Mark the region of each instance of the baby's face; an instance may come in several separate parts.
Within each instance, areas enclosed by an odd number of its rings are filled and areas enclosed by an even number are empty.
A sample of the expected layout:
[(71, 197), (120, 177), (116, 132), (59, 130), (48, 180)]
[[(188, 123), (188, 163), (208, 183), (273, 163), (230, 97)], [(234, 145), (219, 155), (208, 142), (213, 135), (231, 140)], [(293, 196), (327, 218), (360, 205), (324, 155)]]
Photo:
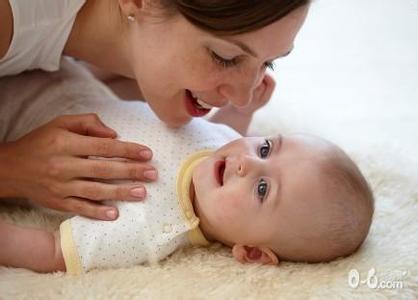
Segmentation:
[(240, 244), (245, 245), (270, 246), (273, 240), (285, 243), (292, 237), (292, 232), (301, 232), (308, 230), (314, 219), (319, 218), (323, 209), (320, 195), (325, 187), (321, 183), (318, 164), (326, 151), (324, 151), (329, 145), (316, 138), (302, 135), (293, 135), (289, 136), (279, 135), (271, 138), (254, 137), (238, 139), (220, 148), (210, 157), (201, 162), (195, 169), (193, 175), (193, 180), (195, 191), (194, 207), (201, 220), (201, 228), (209, 239), (217, 240), (228, 245)]

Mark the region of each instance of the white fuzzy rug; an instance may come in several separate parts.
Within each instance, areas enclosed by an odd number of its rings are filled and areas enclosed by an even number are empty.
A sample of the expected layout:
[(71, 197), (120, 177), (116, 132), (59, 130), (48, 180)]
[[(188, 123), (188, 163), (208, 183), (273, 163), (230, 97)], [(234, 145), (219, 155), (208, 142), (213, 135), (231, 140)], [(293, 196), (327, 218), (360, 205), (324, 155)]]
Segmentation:
[[(309, 132), (323, 136), (339, 144), (351, 154), (369, 179), (376, 195), (376, 212), (370, 234), (360, 251), (348, 258), (326, 264), (315, 265), (284, 263), (277, 267), (240, 265), (234, 261), (226, 248), (215, 246), (209, 249), (190, 249), (178, 252), (157, 266), (138, 266), (127, 269), (96, 271), (79, 278), (60, 273), (41, 275), (25, 270), (0, 267), (0, 299), (106, 299), (110, 298), (167, 299), (303, 299), (348, 298), (381, 299), (385, 298), (418, 299), (418, 59), (418, 0), (356, 0), (322, 1), (317, 0), (289, 58), (277, 64), (278, 88), (271, 103), (257, 115), (251, 131), (255, 134), (272, 134), (278, 132)], [(38, 211), (0, 207), (0, 218), (23, 224), (45, 228), (57, 228), (61, 217), (48, 216)], [(350, 269), (359, 271), (360, 286), (354, 289), (347, 283)], [(373, 268), (375, 272), (366, 283), (368, 272)], [(371, 288), (377, 283), (381, 288)]]

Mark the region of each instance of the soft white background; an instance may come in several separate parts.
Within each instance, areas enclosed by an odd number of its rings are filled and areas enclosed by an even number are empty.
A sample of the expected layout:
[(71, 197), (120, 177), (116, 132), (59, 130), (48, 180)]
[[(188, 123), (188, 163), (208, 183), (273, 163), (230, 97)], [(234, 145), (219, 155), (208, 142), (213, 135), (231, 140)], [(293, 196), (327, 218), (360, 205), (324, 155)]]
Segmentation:
[(413, 152), (416, 148), (418, 140), (418, 0), (326, 0), (315, 0), (309, 15), (296, 41), (294, 51), (289, 57), (277, 62), (277, 69), (275, 75), (278, 85), (274, 98), (265, 113), (270, 115), (273, 109), (282, 124), (291, 124), (291, 131), (310, 129), (321, 134), (336, 138), (337, 142), (344, 141), (346, 135), (359, 140), (383, 141), (398, 145)]
[[(323, 136), (342, 146), (359, 164), (373, 187), (376, 197), (376, 212), (370, 234), (360, 251), (348, 258), (327, 264), (308, 265), (286, 263), (277, 268), (258, 266), (243, 266), (234, 262), (226, 248), (196, 249), (180, 251), (158, 266), (139, 266), (127, 269), (92, 272), (81, 278), (69, 277), (63, 274), (41, 275), (24, 270), (0, 268), (0, 298), (53, 298), (72, 299), (76, 298), (201, 299), (267, 299), (290, 298), (294, 299), (375, 298), (418, 299), (418, 74), (418, 0), (315, 0), (308, 18), (296, 42), (294, 52), (287, 58), (277, 63), (277, 90), (271, 102), (256, 117), (250, 132), (260, 134), (275, 134), (279, 132), (308, 132)], [(404, 289), (370, 289), (365, 285), (353, 290), (347, 284), (348, 271), (353, 268), (357, 269), (364, 281), (370, 268), (375, 268), (379, 280), (402, 281)], [(53, 229), (60, 221), (37, 212), (0, 210), (1, 216), (19, 223)]]

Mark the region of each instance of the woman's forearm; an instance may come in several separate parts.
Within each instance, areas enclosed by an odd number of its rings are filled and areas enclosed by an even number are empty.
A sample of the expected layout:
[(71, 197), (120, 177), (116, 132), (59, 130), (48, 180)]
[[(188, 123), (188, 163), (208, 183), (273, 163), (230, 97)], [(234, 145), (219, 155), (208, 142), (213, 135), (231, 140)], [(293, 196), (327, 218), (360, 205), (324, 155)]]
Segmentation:
[(11, 177), (11, 172), (13, 169), (13, 163), (11, 160), (9, 145), (8, 143), (0, 143), (0, 199), (10, 197), (20, 197), (20, 196), (16, 188), (16, 184)]
[(24, 268), (30, 269), (37, 272), (42, 272), (65, 271), (65, 265), (59, 243), (59, 235), (43, 230), (28, 228), (24, 228), (6, 223), (0, 221), (0, 264), (6, 266)]

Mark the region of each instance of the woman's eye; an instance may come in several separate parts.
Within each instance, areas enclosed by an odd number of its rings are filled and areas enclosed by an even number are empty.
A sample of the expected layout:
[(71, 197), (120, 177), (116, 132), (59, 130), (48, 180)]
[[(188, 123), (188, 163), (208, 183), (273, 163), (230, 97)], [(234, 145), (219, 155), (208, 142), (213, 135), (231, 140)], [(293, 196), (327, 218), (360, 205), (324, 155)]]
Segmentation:
[(260, 179), (257, 186), (257, 196), (261, 201), (262, 203), (265, 199), (265, 195), (266, 196), (268, 190), (268, 186), (267, 182), (263, 179)]
[(213, 59), (216, 64), (220, 65), (224, 68), (235, 66), (238, 64), (238, 60), (237, 58), (227, 59), (223, 58), (213, 51), (210, 51), (212, 59)]
[(269, 155), (271, 147), (271, 145), (270, 141), (266, 139), (259, 149), (259, 154), (261, 158), (265, 158)]

